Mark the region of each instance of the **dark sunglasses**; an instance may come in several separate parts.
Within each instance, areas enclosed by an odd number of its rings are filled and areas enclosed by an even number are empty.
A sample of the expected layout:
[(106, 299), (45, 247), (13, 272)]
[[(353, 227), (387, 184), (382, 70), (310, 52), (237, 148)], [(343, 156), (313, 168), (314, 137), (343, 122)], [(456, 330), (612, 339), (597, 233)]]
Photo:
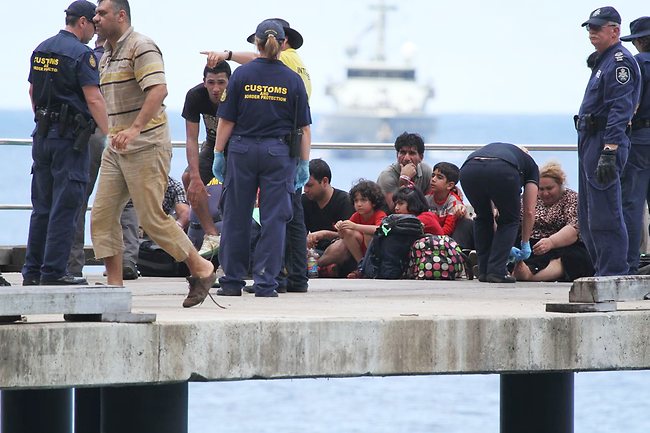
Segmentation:
[(604, 27), (616, 27), (616, 24), (598, 25), (592, 24), (588, 24), (585, 26), (587, 31), (589, 31), (600, 32), (603, 28)]

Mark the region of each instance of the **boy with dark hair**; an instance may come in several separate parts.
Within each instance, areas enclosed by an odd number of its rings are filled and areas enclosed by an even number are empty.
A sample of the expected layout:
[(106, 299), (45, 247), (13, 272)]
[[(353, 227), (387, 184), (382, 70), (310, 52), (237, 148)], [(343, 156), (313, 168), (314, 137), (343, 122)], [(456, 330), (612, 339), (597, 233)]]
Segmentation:
[(445, 235), (453, 236), (452, 235), (456, 226), (458, 209), (465, 209), (462, 201), (458, 195), (456, 186), (459, 176), (459, 169), (456, 165), (446, 162), (439, 162), (434, 166), (431, 181), (431, 186), (430, 193), (426, 197), (431, 211), (436, 215)]

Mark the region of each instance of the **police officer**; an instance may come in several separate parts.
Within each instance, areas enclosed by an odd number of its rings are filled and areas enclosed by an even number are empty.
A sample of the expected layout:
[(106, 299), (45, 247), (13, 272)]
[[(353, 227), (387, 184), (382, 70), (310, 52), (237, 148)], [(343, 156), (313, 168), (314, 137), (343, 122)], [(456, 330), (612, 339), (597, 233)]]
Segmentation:
[(621, 181), (622, 185), (623, 213), (629, 239), (629, 243), (627, 260), (630, 274), (638, 274), (644, 208), (646, 200), (650, 193), (650, 17), (641, 17), (631, 22), (630, 26), (631, 34), (620, 39), (624, 41), (631, 41), (639, 52), (635, 57), (640, 68), (642, 87), (642, 95), (631, 125), (631, 147)]
[(633, 116), (639, 97), (640, 85), (638, 65), (628, 50), (619, 41), (621, 17), (612, 6), (597, 8), (582, 25), (587, 29), (590, 41), (599, 54), (592, 71), (576, 121), (578, 133), (579, 185), (579, 203), (578, 210), (580, 233), (592, 260), (596, 276), (623, 275), (628, 273), (627, 255), (628, 237), (622, 213), (621, 183), (620, 178), (630, 150), (630, 142), (626, 129)]
[[(282, 25), (274, 20), (265, 20), (256, 28), (255, 41), (260, 57), (236, 69), (221, 100), (217, 114), (220, 119), (218, 124), (213, 173), (221, 181), (225, 175), (223, 198), (223, 228), (219, 256), (225, 275), (220, 278), (221, 287), (216, 294), (240, 297), (248, 267), (250, 224), (242, 223), (250, 220), (258, 187), (261, 224), (261, 235), (252, 261), (255, 296), (276, 297), (278, 284), (275, 278), (280, 271), (285, 240), (285, 225), (292, 217), (291, 193), (305, 184), (309, 177), (308, 166), (311, 137), (310, 131), (311, 117), (304, 83), (298, 75), (278, 60), (285, 34)], [(298, 146), (299, 162), (290, 156), (290, 146)], [(294, 124), (303, 131), (302, 136), (292, 133)], [(227, 162), (223, 157), (227, 142)]]
[[(478, 258), (479, 281), (494, 283), (515, 283), (516, 279), (508, 273), (506, 267), (510, 253), (516, 240), (522, 212), (521, 207), (523, 202), (523, 219), (521, 223), (521, 249), (516, 249), (519, 261), (527, 259), (531, 253), (529, 240), (532, 232), (539, 181), (539, 168), (528, 152), (512, 144), (498, 142), (489, 144), (470, 154), (460, 170), (460, 180), (462, 187), (476, 214), (474, 229), (475, 246)], [(498, 216), (495, 221), (493, 206), (498, 210)], [(521, 188), (525, 188), (521, 198)]]
[(66, 10), (65, 29), (40, 44), (32, 54), (29, 78), (30, 86), (29, 92), (36, 117), (36, 128), (33, 135), (32, 198), (33, 211), (31, 216), (25, 264), (22, 271), (24, 285), (51, 285), (86, 284), (86, 280), (67, 274), (66, 264), (74, 237), (75, 222), (83, 202), (89, 170), (89, 156), (86, 148), (90, 135), (95, 131), (95, 123), (105, 135), (108, 131), (108, 121), (104, 99), (100, 93), (97, 62), (92, 50), (86, 44), (94, 37), (95, 29), (93, 21), (96, 5), (84, 0), (76, 0)]

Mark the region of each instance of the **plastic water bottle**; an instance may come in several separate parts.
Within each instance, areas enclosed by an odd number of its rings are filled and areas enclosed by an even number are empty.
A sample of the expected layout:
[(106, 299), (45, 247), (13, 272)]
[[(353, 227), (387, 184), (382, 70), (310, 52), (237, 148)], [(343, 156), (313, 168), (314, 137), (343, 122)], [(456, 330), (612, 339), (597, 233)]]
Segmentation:
[(312, 279), (314, 278), (318, 278), (318, 266), (317, 261), (320, 255), (311, 247), (307, 252), (307, 262), (308, 278)]

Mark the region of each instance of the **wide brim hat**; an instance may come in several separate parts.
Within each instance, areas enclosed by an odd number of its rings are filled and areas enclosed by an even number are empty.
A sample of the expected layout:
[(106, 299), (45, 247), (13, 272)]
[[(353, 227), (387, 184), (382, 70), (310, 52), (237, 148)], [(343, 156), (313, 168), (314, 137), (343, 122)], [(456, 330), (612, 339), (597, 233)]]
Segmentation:
[(632, 41), (641, 37), (650, 36), (650, 17), (640, 17), (630, 23), (630, 35), (619, 37), (623, 41)]
[[(301, 34), (296, 30), (290, 27), (289, 23), (285, 20), (280, 18), (272, 18), (269, 20), (273, 20), (279, 22), (282, 26), (292, 48), (296, 49), (300, 48), (303, 44), (303, 38)], [(254, 33), (247, 38), (247, 42), (254, 43), (255, 35)]]

